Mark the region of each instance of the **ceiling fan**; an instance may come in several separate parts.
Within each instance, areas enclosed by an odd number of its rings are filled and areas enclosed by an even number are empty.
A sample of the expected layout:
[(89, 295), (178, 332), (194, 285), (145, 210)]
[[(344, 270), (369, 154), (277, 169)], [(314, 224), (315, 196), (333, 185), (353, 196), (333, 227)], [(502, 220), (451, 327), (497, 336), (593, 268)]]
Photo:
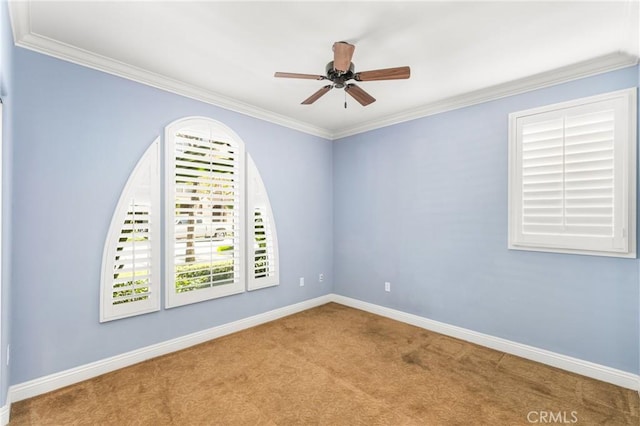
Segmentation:
[(360, 81), (372, 81), (402, 79), (408, 79), (410, 76), (410, 67), (408, 66), (357, 72), (351, 60), (356, 46), (343, 41), (340, 41), (333, 44), (334, 59), (326, 65), (326, 75), (303, 74), (283, 72), (276, 72), (274, 76), (281, 78), (292, 78), (322, 80), (328, 80), (332, 83), (324, 86), (302, 102), (303, 105), (309, 105), (313, 103), (333, 88), (343, 89), (351, 96), (363, 106), (367, 106), (377, 100), (356, 84), (347, 82), (351, 80)]

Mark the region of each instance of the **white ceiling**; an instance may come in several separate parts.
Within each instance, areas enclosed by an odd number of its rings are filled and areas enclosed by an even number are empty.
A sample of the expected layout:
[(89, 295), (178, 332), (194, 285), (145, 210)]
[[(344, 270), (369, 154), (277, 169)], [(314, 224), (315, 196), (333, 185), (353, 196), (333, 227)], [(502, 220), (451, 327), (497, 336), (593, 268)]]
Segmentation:
[[(465, 104), (635, 63), (639, 52), (639, 0), (614, 2), (535, 2), (443, 2), (272, 2), (205, 2), (23, 1), (10, 4), (16, 44), (66, 59), (325, 137), (334, 138)], [(358, 83), (378, 101), (364, 108), (350, 98), (345, 111), (343, 90), (333, 90), (309, 107), (299, 103), (325, 84), (321, 81), (273, 78), (274, 71), (323, 74), (326, 63), (332, 60), (332, 43), (341, 39), (357, 45), (353, 59), (357, 71), (410, 65), (411, 79)], [(548, 72), (561, 68), (561, 73)]]

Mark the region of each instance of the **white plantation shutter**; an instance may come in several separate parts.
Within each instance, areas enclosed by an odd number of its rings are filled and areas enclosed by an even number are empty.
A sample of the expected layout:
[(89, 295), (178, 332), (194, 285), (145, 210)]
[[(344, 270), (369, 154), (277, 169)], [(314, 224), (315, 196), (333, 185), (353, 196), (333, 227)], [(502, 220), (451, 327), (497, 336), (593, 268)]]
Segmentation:
[(242, 141), (232, 131), (222, 124), (206, 118), (190, 118), (173, 123), (166, 129), (166, 189), (167, 197), (166, 224), (166, 256), (167, 308), (237, 293), (244, 291), (243, 271), (244, 267), (244, 177), (244, 149)]
[(159, 172), (159, 143), (157, 139), (147, 150), (128, 179), (114, 213), (107, 237), (103, 254), (103, 262), (101, 284), (101, 301), (100, 318), (101, 322), (159, 310), (160, 306), (159, 284), (160, 280), (159, 253), (159, 193), (160, 189)]
[(247, 153), (247, 189), (248, 193), (247, 208), (248, 221), (247, 244), (247, 290), (252, 290), (279, 285), (279, 264), (277, 235), (273, 215), (265, 187), (256, 166), (251, 157)]
[(510, 248), (635, 257), (635, 89), (633, 89), (517, 113), (510, 114)]

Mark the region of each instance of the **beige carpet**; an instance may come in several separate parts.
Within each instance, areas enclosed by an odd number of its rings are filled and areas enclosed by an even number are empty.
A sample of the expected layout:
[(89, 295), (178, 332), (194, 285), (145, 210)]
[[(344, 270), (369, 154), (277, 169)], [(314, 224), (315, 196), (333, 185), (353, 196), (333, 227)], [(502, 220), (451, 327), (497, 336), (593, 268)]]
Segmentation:
[(248, 330), (158, 358), (47, 394), (12, 404), (11, 425), (373, 425), (507, 425), (548, 424), (541, 419), (584, 425), (639, 425), (639, 400), (636, 392), (559, 370), (336, 304), (329, 304)]

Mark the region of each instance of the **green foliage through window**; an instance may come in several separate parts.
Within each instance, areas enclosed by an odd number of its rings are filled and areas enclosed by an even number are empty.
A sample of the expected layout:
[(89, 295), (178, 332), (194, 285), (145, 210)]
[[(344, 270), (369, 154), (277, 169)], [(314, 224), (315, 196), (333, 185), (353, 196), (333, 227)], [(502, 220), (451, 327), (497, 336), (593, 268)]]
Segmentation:
[(224, 261), (183, 265), (177, 265), (175, 278), (176, 292), (179, 293), (217, 286), (232, 283), (234, 279), (234, 264), (233, 260)]

